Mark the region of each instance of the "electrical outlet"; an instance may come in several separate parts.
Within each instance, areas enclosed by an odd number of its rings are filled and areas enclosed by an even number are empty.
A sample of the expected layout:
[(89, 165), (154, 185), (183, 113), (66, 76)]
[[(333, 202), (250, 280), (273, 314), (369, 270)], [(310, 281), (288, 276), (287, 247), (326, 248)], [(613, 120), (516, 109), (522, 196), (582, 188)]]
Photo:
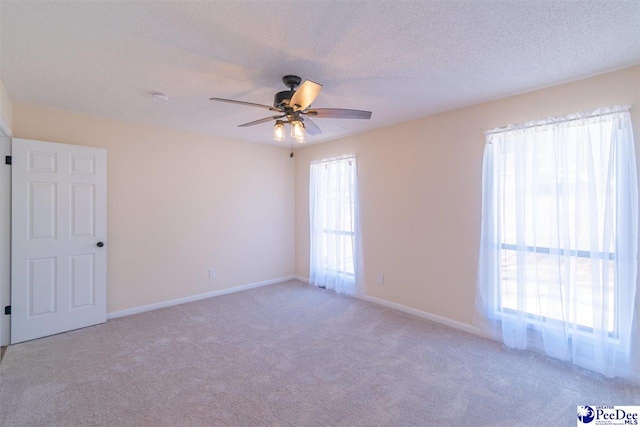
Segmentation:
[(215, 273), (216, 275), (215, 269), (211, 268), (209, 270), (209, 278), (215, 278)]
[(378, 283), (380, 284), (384, 284), (384, 274), (378, 274)]

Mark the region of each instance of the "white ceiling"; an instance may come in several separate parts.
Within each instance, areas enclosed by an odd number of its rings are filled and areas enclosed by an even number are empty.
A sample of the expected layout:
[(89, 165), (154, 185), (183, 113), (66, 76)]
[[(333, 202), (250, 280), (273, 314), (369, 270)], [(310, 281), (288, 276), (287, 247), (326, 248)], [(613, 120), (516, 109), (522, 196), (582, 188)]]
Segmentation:
[[(0, 6), (0, 77), (13, 101), (51, 107), (260, 143), (273, 143), (270, 123), (242, 129), (236, 125), (271, 115), (269, 111), (208, 101), (213, 96), (271, 105), (274, 93), (285, 89), (280, 79), (284, 74), (295, 74), (325, 85), (314, 107), (349, 108), (374, 111), (371, 120), (316, 119), (324, 134), (307, 138), (309, 142), (320, 142), (407, 120), (629, 66), (640, 63), (640, 2), (632, 1), (300, 1), (115, 2), (111, 1), (64, 2), (1, 1)], [(164, 92), (171, 98), (167, 104), (151, 100), (150, 92)]]

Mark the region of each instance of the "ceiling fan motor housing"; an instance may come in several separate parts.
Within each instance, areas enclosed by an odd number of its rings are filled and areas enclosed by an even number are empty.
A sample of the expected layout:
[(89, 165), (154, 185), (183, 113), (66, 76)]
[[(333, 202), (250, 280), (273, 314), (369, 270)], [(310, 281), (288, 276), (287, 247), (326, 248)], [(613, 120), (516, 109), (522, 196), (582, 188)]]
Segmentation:
[(302, 80), (299, 76), (291, 75), (287, 75), (282, 78), (282, 80), (285, 86), (289, 87), (289, 90), (276, 93), (274, 100), (274, 107), (279, 108), (289, 106), (289, 102), (294, 94), (296, 89), (300, 84)]
[(290, 90), (288, 91), (282, 91), (275, 94), (274, 99), (274, 107), (279, 108), (284, 106), (288, 106), (290, 100), (295, 92), (294, 90)]

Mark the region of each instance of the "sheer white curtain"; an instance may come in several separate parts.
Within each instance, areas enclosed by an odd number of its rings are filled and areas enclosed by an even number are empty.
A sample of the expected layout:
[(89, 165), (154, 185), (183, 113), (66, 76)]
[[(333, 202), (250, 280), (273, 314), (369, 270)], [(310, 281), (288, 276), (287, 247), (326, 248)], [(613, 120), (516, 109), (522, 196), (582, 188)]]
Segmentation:
[(488, 132), (484, 158), (482, 224), (478, 285), (474, 323), (502, 340), (508, 346), (520, 349), (531, 348), (612, 377), (617, 376), (640, 381), (637, 292), (638, 199), (635, 149), (628, 106), (616, 106), (585, 113), (528, 123)]
[(320, 160), (311, 163), (309, 196), (310, 208), (310, 284), (332, 289), (339, 293), (354, 295), (362, 291), (361, 270), (361, 250), (358, 214), (357, 168), (355, 154), (337, 158)]

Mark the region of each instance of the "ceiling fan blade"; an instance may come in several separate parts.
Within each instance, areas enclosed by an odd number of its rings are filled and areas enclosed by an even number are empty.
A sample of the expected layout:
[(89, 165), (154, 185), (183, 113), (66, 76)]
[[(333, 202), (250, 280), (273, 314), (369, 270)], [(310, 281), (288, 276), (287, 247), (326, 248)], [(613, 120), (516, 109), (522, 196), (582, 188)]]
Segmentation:
[(367, 111), (346, 109), (322, 108), (316, 108), (318, 109), (309, 110), (302, 113), (312, 117), (325, 118), (332, 118), (355, 119), (370, 119), (372, 112)]
[(289, 105), (296, 111), (303, 110), (310, 106), (312, 102), (316, 99), (322, 88), (322, 85), (316, 83), (309, 80), (305, 80), (299, 87), (295, 92), (290, 101)]
[(233, 100), (213, 97), (209, 100), (216, 101), (230, 103), (248, 106), (261, 108), (266, 109), (273, 111), (280, 111), (280, 110), (274, 107), (266, 105), (248, 102)]
[(322, 133), (321, 129), (318, 127), (316, 123), (312, 121), (309, 117), (305, 117), (300, 119), (303, 121), (306, 132), (312, 136), (317, 135)]
[(246, 127), (255, 125), (268, 122), (269, 121), (274, 120), (285, 117), (286, 116), (283, 115), (279, 116), (274, 116), (265, 118), (250, 122), (243, 124), (237, 126), (239, 127)]

